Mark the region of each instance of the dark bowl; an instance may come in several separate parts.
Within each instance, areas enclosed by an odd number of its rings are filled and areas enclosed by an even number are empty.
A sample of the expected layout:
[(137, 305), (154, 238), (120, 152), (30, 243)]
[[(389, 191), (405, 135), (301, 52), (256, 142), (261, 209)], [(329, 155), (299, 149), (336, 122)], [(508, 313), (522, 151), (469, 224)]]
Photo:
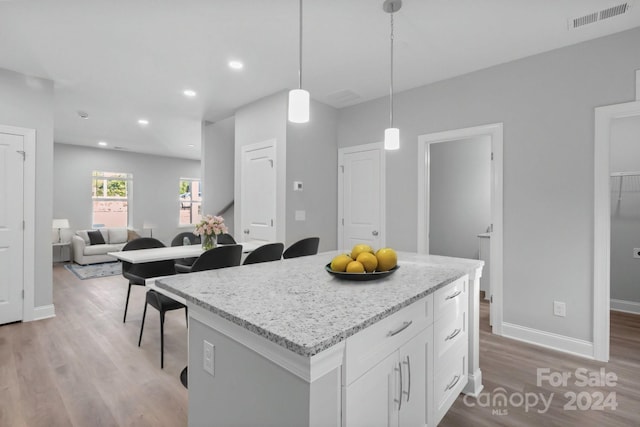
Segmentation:
[(340, 279), (354, 281), (367, 281), (380, 279), (388, 276), (398, 270), (399, 266), (398, 264), (393, 268), (387, 271), (382, 272), (360, 273), (341, 272), (333, 271), (330, 267), (330, 262), (325, 266), (325, 270), (330, 274)]

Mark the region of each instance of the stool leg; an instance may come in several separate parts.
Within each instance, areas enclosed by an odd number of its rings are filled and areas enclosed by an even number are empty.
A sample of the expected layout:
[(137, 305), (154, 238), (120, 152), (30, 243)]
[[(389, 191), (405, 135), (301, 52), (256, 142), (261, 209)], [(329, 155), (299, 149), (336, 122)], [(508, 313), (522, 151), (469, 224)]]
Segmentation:
[(144, 308), (143, 315), (140, 332), (138, 346), (139, 348), (141, 344), (141, 342), (144, 326), (145, 321), (147, 306), (147, 302), (145, 302), (145, 306)]
[(186, 326), (188, 329), (188, 309), (189, 308), (185, 307), (185, 312)]
[(165, 313), (162, 311), (160, 311), (160, 322), (161, 342), (161, 369), (163, 369), (164, 359), (164, 321)]
[(126, 318), (128, 305), (130, 294), (131, 286), (132, 286), (130, 282), (129, 281), (127, 295), (126, 300), (124, 314), (123, 323), (127, 322), (126, 321)]

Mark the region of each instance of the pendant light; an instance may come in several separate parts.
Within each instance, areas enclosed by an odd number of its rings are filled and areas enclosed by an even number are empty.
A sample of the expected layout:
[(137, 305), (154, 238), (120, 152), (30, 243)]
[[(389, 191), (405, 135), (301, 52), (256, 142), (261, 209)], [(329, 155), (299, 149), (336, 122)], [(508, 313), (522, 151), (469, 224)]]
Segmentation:
[(387, 150), (395, 150), (399, 149), (400, 142), (399, 137), (399, 128), (394, 127), (393, 118), (393, 62), (394, 54), (393, 56), (394, 36), (394, 13), (401, 9), (402, 4), (402, 0), (385, 0), (383, 4), (383, 10), (390, 14), (390, 95), (390, 124), (389, 128), (385, 129), (384, 148)]
[(288, 120), (295, 123), (307, 123), (309, 120), (310, 98), (309, 92), (302, 89), (302, 31), (303, 27), (302, 14), (303, 16), (302, 0), (299, 0), (299, 85), (298, 89), (291, 90), (289, 93)]

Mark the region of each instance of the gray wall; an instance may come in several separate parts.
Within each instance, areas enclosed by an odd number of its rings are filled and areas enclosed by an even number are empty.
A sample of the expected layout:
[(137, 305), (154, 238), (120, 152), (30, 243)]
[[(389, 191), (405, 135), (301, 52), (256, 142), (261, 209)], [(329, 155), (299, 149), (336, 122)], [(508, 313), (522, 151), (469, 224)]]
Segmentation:
[[(629, 176), (624, 178), (612, 178), (611, 203), (611, 298), (626, 301), (640, 303), (640, 259), (633, 258), (633, 248), (640, 248), (640, 176)], [(640, 116), (613, 120), (611, 131), (611, 172), (640, 172)], [(622, 179), (622, 193), (619, 185)]]
[(466, 258), (478, 259), (479, 249), (478, 234), (484, 233), (491, 222), (490, 190), (491, 178), (490, 174), (491, 168), (491, 139), (487, 136), (430, 144), (430, 205), (429, 248), (431, 254)]
[(54, 151), (53, 202), (53, 213), (55, 218), (69, 218), (71, 230), (92, 228), (92, 202), (91, 175), (94, 170), (114, 172), (124, 172), (133, 174), (133, 201), (130, 207), (132, 211), (132, 222), (129, 226), (142, 234), (148, 232), (142, 230), (145, 220), (158, 226), (153, 229), (153, 236), (168, 245), (176, 234), (183, 231), (193, 231), (193, 226), (178, 228), (179, 208), (179, 178), (200, 178), (200, 161), (157, 156), (104, 149), (83, 147), (56, 143)]
[[(401, 149), (387, 154), (387, 245), (403, 250), (415, 251), (417, 247), (415, 228), (417, 221), (417, 140), (419, 135), (440, 131), (500, 122), (504, 122), (504, 322), (585, 340), (592, 341), (594, 153), (594, 107), (634, 100), (635, 69), (640, 68), (640, 27), (629, 31), (515, 61), (397, 94), (394, 119), (401, 132)], [(380, 99), (340, 110), (338, 126), (338, 143), (341, 147), (381, 140), (388, 116), (388, 98)], [(567, 302), (566, 318), (553, 316), (553, 300)]]
[[(242, 146), (272, 139), (276, 139), (278, 170), (277, 183), (278, 203), (277, 208), (278, 240), (284, 242), (286, 247), (303, 237), (320, 236), (320, 251), (336, 249), (337, 229), (337, 110), (329, 106), (312, 100), (311, 107), (311, 121), (306, 124), (290, 124), (287, 119), (288, 91), (283, 91), (257, 101), (238, 110), (235, 116), (235, 153), (236, 157), (235, 194), (236, 223), (239, 227), (241, 207), (239, 166)], [(306, 221), (295, 221), (295, 210), (306, 210)], [(303, 192), (293, 192), (293, 181), (303, 181)]]
[[(261, 99), (239, 109), (235, 115), (235, 222), (237, 228), (241, 227), (241, 217), (242, 201), (240, 196), (241, 152), (242, 146), (274, 139), (276, 140), (276, 167), (277, 171), (276, 186), (276, 197), (278, 201), (276, 205), (277, 240), (285, 242), (286, 238), (286, 176), (287, 154), (287, 127), (286, 123), (287, 111), (287, 92), (281, 92)], [(243, 240), (239, 229), (237, 234), (238, 240)]]
[[(312, 100), (309, 123), (301, 124), (287, 123), (287, 175), (286, 184), (287, 192), (286, 211), (287, 229), (286, 242), (287, 246), (305, 237), (320, 236), (319, 251), (335, 250), (337, 246), (337, 146), (337, 110), (329, 106)], [(295, 221), (295, 210), (303, 210), (307, 213), (305, 221)], [(303, 181), (303, 191), (293, 191), (293, 181)]]
[(50, 237), (51, 233), (53, 186), (52, 180), (53, 136), (53, 81), (26, 76), (9, 70), (0, 69), (0, 123), (13, 126), (36, 129), (36, 162), (35, 195), (24, 195), (28, 197), (35, 197), (35, 272), (34, 307), (52, 305), (52, 278), (51, 271), (52, 253)]
[[(203, 124), (202, 153), (202, 174), (203, 214), (217, 214), (229, 203), (234, 200), (234, 151), (235, 119), (231, 117), (214, 123)], [(222, 214), (230, 234), (234, 235), (234, 206)]]

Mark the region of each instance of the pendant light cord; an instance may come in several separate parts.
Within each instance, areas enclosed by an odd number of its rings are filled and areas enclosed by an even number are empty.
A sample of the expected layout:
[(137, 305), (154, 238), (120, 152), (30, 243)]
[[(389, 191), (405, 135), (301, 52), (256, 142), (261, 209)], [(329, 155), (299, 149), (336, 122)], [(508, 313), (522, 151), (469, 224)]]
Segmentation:
[(299, 89), (302, 89), (302, 50), (303, 28), (303, 1), (301, 0), (299, 2)]
[(390, 14), (390, 24), (391, 29), (390, 36), (390, 128), (393, 128), (393, 92), (394, 94), (393, 83), (394, 78), (393, 75), (393, 61), (394, 57), (393, 53), (394, 43), (394, 13), (393, 10)]

